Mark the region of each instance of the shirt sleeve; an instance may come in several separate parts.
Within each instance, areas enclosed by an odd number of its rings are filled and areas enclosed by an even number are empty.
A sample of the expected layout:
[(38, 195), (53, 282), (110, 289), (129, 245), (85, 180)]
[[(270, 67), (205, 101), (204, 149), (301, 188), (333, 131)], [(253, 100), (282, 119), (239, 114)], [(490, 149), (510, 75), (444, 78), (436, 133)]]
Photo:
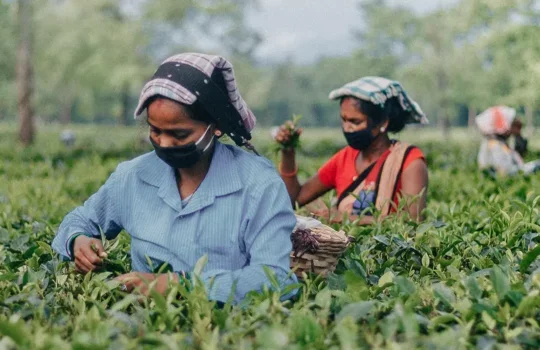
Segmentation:
[[(243, 239), (249, 262), (244, 268), (234, 271), (219, 269), (204, 271), (200, 276), (207, 288), (209, 299), (226, 303), (234, 290), (234, 303), (242, 300), (249, 291), (260, 291), (264, 285), (271, 287), (263, 267), (265, 266), (274, 272), (282, 288), (289, 284), (297, 282), (296, 277), (290, 271), (290, 254), (292, 247), (290, 236), (296, 223), (295, 217), (290, 204), (290, 199), (283, 183), (279, 178), (264, 185), (263, 189), (251, 197), (250, 212), (247, 216), (247, 223)], [(291, 293), (288, 294), (285, 298), (291, 297)]]
[(113, 239), (119, 234), (122, 229), (121, 221), (117, 210), (117, 206), (120, 199), (118, 194), (120, 194), (118, 170), (113, 173), (102, 187), (86, 201), (82, 206), (78, 207), (65, 216), (52, 243), (52, 248), (63, 257), (72, 260), (72, 255), (70, 247), (73, 236), (82, 234), (93, 237), (100, 238), (102, 231), (108, 239)]
[(330, 188), (336, 188), (336, 177), (338, 166), (338, 162), (342, 152), (339, 152), (331, 158), (320, 168), (318, 172), (318, 176), (321, 182), (326, 186)]

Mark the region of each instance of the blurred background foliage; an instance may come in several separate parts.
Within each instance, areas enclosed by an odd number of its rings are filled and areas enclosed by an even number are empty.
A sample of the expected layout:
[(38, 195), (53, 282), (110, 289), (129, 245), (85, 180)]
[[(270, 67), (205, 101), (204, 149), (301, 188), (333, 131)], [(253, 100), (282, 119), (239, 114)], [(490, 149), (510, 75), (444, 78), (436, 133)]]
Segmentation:
[[(30, 0), (32, 34), (31, 57), (34, 73), (34, 115), (38, 122), (130, 124), (140, 89), (162, 60), (175, 53), (196, 50), (220, 54), (233, 61), (242, 93), (264, 126), (275, 125), (291, 118), (293, 113), (303, 115), (302, 123), (306, 126), (337, 126), (335, 103), (326, 99), (329, 91), (363, 75), (381, 75), (401, 81), (408, 91), (423, 107), (434, 125), (468, 125), (477, 113), (493, 104), (508, 104), (518, 109), (530, 127), (540, 119), (540, 40), (540, 3), (535, 0), (462, 0), (434, 11), (418, 13), (408, 7), (381, 0), (358, 1), (359, 28), (354, 31), (358, 50), (347, 56), (323, 57), (311, 63), (300, 64), (284, 56), (281, 61), (270, 64), (259, 62), (254, 54), (264, 39), (256, 27), (249, 26), (245, 20), (247, 8), (253, 9), (257, 2), (245, 0), (173, 0), (151, 1), (96, 0), (90, 1), (62, 0)], [(11, 121), (17, 118), (16, 66), (18, 41), (19, 1), (0, 0), (0, 120)]]

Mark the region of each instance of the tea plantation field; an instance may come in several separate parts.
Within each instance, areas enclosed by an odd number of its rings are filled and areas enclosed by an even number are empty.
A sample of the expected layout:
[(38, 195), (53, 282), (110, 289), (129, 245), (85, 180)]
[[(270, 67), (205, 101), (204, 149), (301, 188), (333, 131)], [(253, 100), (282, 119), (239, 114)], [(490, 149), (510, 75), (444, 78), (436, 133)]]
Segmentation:
[[(149, 150), (143, 128), (81, 126), (73, 127), (78, 137), (72, 149), (61, 145), (58, 127), (41, 127), (36, 145), (26, 151), (17, 146), (14, 127), (0, 124), (0, 349), (252, 349), (350, 349), (367, 348), (390, 349), (535, 349), (540, 347), (540, 175), (495, 180), (477, 170), (475, 164), (479, 138), (474, 132), (456, 130), (448, 140), (442, 140), (438, 131), (426, 129), (409, 130), (399, 137), (419, 145), (426, 154), (430, 173), (429, 197), (425, 223), (419, 224), (396, 218), (368, 227), (360, 227), (344, 224), (341, 228), (356, 238), (340, 262), (336, 271), (327, 278), (309, 278), (303, 282), (296, 301), (279, 302), (280, 289), (251, 295), (240, 305), (217, 308), (197, 285), (189, 293), (183, 286), (174, 286), (165, 297), (155, 295), (145, 298), (123, 293), (111, 277), (130, 269), (128, 251), (129, 237), (126, 233), (107, 245), (109, 256), (108, 271), (84, 276), (75, 273), (72, 264), (61, 261), (51, 249), (50, 243), (64, 215), (97, 190), (119, 163)], [(339, 130), (305, 130), (300, 161), (300, 175), (305, 178), (314, 174), (319, 166), (345, 143)], [(268, 129), (255, 133), (255, 145), (274, 160)], [(532, 141), (530, 158), (540, 158), (540, 142)]]

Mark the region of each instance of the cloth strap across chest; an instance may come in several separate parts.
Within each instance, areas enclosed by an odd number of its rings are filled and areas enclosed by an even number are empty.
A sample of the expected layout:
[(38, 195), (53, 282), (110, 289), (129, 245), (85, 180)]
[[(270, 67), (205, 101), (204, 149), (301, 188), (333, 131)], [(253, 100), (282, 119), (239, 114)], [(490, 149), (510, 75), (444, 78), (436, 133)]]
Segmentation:
[(357, 200), (359, 192), (365, 189), (366, 179), (375, 167), (379, 169), (375, 186), (375, 208), (379, 211), (381, 216), (387, 216), (391, 211), (398, 184), (403, 170), (404, 163), (408, 155), (414, 147), (408, 143), (400, 142), (396, 142), (391, 147), (391, 151), (384, 156), (381, 156), (377, 161), (373, 163), (349, 185), (339, 198), (337, 205), (339, 212), (352, 214), (353, 203)]

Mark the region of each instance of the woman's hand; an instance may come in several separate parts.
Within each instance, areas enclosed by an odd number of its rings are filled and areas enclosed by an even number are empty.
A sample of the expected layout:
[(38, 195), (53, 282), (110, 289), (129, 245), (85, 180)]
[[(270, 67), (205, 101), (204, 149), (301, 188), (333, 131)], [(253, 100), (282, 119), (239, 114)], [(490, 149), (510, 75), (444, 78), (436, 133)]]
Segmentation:
[(303, 130), (302, 128), (297, 128), (296, 124), (292, 121), (288, 121), (281, 125), (274, 136), (275, 141), (278, 143), (284, 148), (288, 149), (292, 148), (296, 148), (299, 141), (299, 138)]
[(297, 176), (298, 170), (295, 157), (295, 149), (300, 146), (300, 139), (303, 129), (297, 127), (297, 123), (300, 117), (296, 117), (291, 121), (287, 121), (272, 134), (277, 144), (276, 152), (281, 151), (281, 161), (278, 166), (278, 170), (286, 186), (293, 207), (302, 206), (314, 200), (330, 190), (331, 188), (322, 183), (316, 174), (303, 185), (300, 184)]
[(328, 218), (329, 216), (330, 210), (329, 212), (328, 208), (319, 208), (321, 209), (316, 209), (311, 212), (312, 215), (315, 216), (322, 218)]
[(87, 273), (100, 267), (103, 261), (102, 259), (107, 258), (107, 254), (104, 250), (102, 243), (100, 239), (92, 238), (81, 234), (80, 236), (76, 237), (73, 243), (73, 253), (75, 262), (76, 270), (81, 273)]
[(164, 273), (160, 274), (137, 272), (131, 272), (133, 273), (124, 274), (117, 277), (115, 279), (123, 283), (124, 287), (122, 288), (127, 292), (137, 291), (146, 296), (150, 293), (150, 284), (155, 281), (157, 282), (152, 286), (155, 291), (163, 295), (167, 290), (171, 281), (178, 282), (179, 278), (177, 274), (173, 273)]

